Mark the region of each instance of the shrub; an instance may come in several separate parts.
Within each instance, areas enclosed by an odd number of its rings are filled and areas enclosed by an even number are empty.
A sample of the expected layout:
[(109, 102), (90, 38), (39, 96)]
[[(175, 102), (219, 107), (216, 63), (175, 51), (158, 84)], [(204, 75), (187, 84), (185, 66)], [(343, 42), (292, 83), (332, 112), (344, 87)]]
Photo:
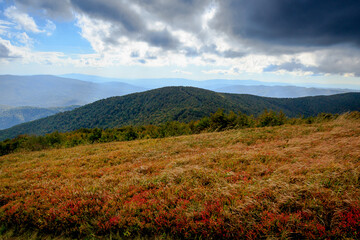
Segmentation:
[(278, 113), (275, 112), (271, 110), (269, 112), (266, 108), (265, 110), (258, 118), (259, 126), (263, 127), (268, 126), (276, 126), (283, 125), (286, 121), (287, 119), (284, 113), (281, 111)]

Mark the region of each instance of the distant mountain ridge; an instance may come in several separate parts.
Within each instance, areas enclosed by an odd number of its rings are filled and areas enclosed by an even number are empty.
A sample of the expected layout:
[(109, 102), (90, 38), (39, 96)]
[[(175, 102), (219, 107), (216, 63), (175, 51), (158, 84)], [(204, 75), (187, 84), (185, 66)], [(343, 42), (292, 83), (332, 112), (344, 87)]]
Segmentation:
[(85, 81), (100, 82), (119, 81), (121, 82), (152, 89), (160, 88), (170, 86), (188, 86), (201, 88), (218, 92), (244, 94), (249, 94), (258, 96), (282, 98), (291, 98), (324, 95), (331, 95), (349, 92), (360, 92), (360, 90), (336, 88), (327, 88), (319, 85), (316, 87), (296, 86), (284, 83), (276, 82), (265, 82), (253, 80), (237, 80), (217, 79), (198, 81), (187, 79), (179, 78), (133, 79), (124, 79), (108, 78), (90, 75), (76, 74), (67, 74), (63, 76)]
[(97, 100), (113, 96), (119, 96), (141, 91), (148, 90), (145, 88), (139, 87), (124, 83), (117, 82), (111, 83), (95, 83), (78, 80), (47, 75), (21, 76), (6, 75), (0, 75), (0, 105), (16, 106), (51, 107), (63, 107), (73, 105), (82, 105), (93, 102)]
[(8, 106), (0, 105), (0, 130), (8, 128), (22, 123), (31, 121), (46, 117), (60, 112), (69, 111), (80, 106), (72, 106), (64, 107), (50, 108), (26, 107), (12, 107)]
[(333, 89), (311, 88), (299, 87), (281, 83), (271, 83), (249, 80), (231, 80), (217, 79), (202, 81), (197, 81), (186, 79), (162, 78), (164, 79), (118, 79), (106, 78), (77, 74), (69, 74), (67, 78), (48, 75), (21, 76), (7, 75), (0, 75), (0, 105), (17, 106), (47, 107), (63, 107), (73, 105), (84, 105), (102, 99), (114, 96), (120, 96), (168, 86), (191, 86), (219, 92), (249, 94), (268, 97), (279, 97), (284, 98), (323, 95), (330, 95), (348, 92), (354, 92), (357, 90), (345, 89)]
[(227, 111), (241, 112), (256, 115), (262, 112), (266, 109), (278, 111), (282, 110), (287, 116), (312, 116), (322, 112), (333, 113), (340, 113), (351, 111), (360, 110), (360, 93), (350, 93), (327, 96), (308, 97), (287, 99), (285, 98), (269, 98), (250, 95), (233, 94), (219, 93), (202, 89), (190, 87), (166, 87), (153, 90), (100, 100), (90, 104), (65, 112), (27, 123), (21, 124), (5, 130), (0, 131), (0, 139), (11, 138), (21, 134), (43, 134), (58, 131), (64, 132), (74, 130), (81, 128), (92, 128), (96, 127), (107, 128), (118, 127), (128, 125), (133, 125), (156, 124), (168, 121), (184, 121), (186, 122), (199, 119), (212, 113), (221, 108)]
[(225, 86), (234, 85), (260, 85), (275, 86), (273, 85), (282, 86), (289, 86), (289, 84), (277, 82), (265, 82), (253, 80), (239, 80), (217, 79), (203, 80), (201, 81), (182, 78), (146, 78), (132, 79), (114, 78), (102, 77), (93, 75), (77, 74), (66, 74), (64, 75), (59, 75), (62, 77), (76, 79), (84, 81), (97, 82), (122, 82), (138, 86), (142, 86), (153, 89), (156, 88), (160, 88), (170, 86), (189, 86), (201, 88)]
[(318, 88), (314, 88), (291, 86), (257, 86), (235, 85), (225, 87), (212, 89), (217, 92), (231, 93), (240, 94), (249, 94), (259, 96), (281, 98), (294, 98), (311, 96), (332, 95), (350, 92), (350, 91), (354, 92), (357, 90), (341, 89), (334, 89)]

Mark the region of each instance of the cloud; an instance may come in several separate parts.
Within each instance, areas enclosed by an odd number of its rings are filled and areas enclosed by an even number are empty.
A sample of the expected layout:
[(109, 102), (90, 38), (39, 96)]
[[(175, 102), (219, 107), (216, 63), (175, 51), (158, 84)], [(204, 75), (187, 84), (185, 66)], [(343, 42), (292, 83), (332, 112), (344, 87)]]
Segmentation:
[(17, 59), (19, 59), (26, 48), (17, 47), (11, 44), (11, 42), (0, 37), (0, 59), (7, 61)]
[[(106, 22), (111, 25), (108, 36), (102, 39), (105, 43), (114, 45), (119, 44), (119, 38), (124, 37), (132, 40), (145, 42), (152, 46), (163, 48), (165, 50), (178, 50), (181, 46), (181, 40), (174, 36), (174, 31), (181, 29), (190, 29), (194, 31), (200, 31), (202, 26), (197, 23), (201, 21), (201, 15), (206, 7), (210, 4), (211, 0), (193, 0), (189, 1), (177, 0), (169, 2), (160, 0), (143, 1), (141, 0), (132, 1), (126, 0), (105, 0), (101, 1), (93, 0), (79, 0), (65, 1), (60, 5), (44, 0), (16, 0), (17, 4), (25, 9), (38, 8), (42, 9), (45, 13), (55, 16), (69, 15), (72, 11), (74, 19), (79, 14), (95, 20)], [(158, 23), (164, 27), (156, 29), (153, 23)]]
[(51, 21), (49, 20), (45, 21), (47, 22), (45, 27), (44, 30), (48, 36), (52, 35), (52, 34), (56, 29), (56, 25)]
[[(173, 36), (171, 32), (166, 28), (160, 29), (155, 29), (143, 18), (142, 13), (135, 8), (137, 7), (126, 1), (113, 1), (109, 0), (99, 1), (91, 0), (87, 1), (79, 0), (73, 0), (74, 8), (85, 17), (108, 23), (110, 26), (107, 37), (101, 40), (108, 44), (115, 45), (119, 44), (119, 39), (123, 37), (136, 41), (142, 41), (147, 43), (152, 46), (159, 47), (166, 50), (176, 49), (180, 43), (177, 38)], [(84, 27), (88, 26), (82, 25)]]
[(120, 0), (105, 0), (101, 1), (93, 0), (72, 0), (73, 7), (78, 11), (91, 17), (94, 18), (115, 23), (120, 30), (125, 33), (130, 34), (134, 34), (136, 35), (142, 32), (145, 28), (144, 22), (142, 18), (137, 14), (135, 10), (129, 7), (130, 3)]
[(358, 67), (360, 64), (360, 49), (348, 46), (339, 46), (326, 48), (298, 54), (290, 55), (288, 57), (285, 61), (276, 63), (271, 63), (262, 70), (265, 72), (282, 73), (280, 74), (289, 73), (295, 73), (295, 75), (339, 75), (348, 76), (352, 75), (356, 76), (360, 76), (360, 71)]
[(317, 68), (313, 66), (307, 66), (299, 62), (300, 61), (292, 61), (287, 62), (277, 65), (272, 65), (272, 64), (266, 67), (263, 71), (266, 72), (278, 72), (282, 71), (287, 72), (296, 72), (300, 71), (313, 72), (317, 72)]
[(179, 44), (179, 41), (175, 38), (172, 35), (169, 31), (165, 30), (161, 31), (150, 31), (145, 35), (143, 39), (151, 45), (153, 46), (160, 47), (164, 49), (176, 49)]
[(46, 21), (46, 25), (44, 29), (40, 29), (33, 18), (26, 13), (23, 12), (14, 6), (9, 6), (11, 7), (6, 8), (4, 12), (4, 14), (7, 18), (13, 22), (13, 23), (6, 21), (1, 20), (0, 23), (0, 34), (4, 34), (5, 30), (8, 32), (11, 32), (11, 26), (15, 24), (18, 30), (22, 30), (26, 32), (30, 32), (38, 34), (39, 33), (47, 33), (45, 34), (50, 35), (55, 31), (56, 27), (56, 26), (52, 21), (48, 20)]
[(357, 24), (360, 22), (360, 2), (356, 0), (349, 0), (345, 1), (331, 0), (326, 1), (320, 0), (303, 0), (299, 1), (285, 0), (276, 0), (272, 1), (264, 0), (228, 0), (226, 1), (219, 1), (220, 8), (213, 20), (211, 26), (224, 33), (236, 39), (246, 39), (255, 40), (268, 43), (295, 46), (327, 46), (340, 43), (352, 43), (360, 46), (360, 29)]
[(134, 0), (137, 6), (141, 6), (141, 9), (146, 13), (153, 19), (164, 22), (174, 28), (194, 32), (198, 32), (202, 30), (201, 21), (202, 16), (207, 9), (212, 6), (213, 0), (175, 0), (171, 1), (155, 0)]
[(13, 34), (15, 39), (17, 40), (17, 42), (24, 46), (26, 46), (31, 47), (33, 44), (33, 39), (28, 36), (25, 32), (21, 32), (23, 33), (17, 33)]
[(341, 47), (343, 48), (329, 49), (319, 50), (314, 52), (314, 59), (318, 66), (317, 68), (320, 73), (347, 75), (351, 74), (358, 77), (360, 76), (360, 49)]
[(53, 1), (51, 0), (15, 0), (16, 5), (22, 10), (32, 12), (39, 14), (39, 10), (41, 10), (41, 12), (44, 16), (56, 19), (69, 20), (75, 19), (74, 18), (73, 11), (71, 5), (70, 0)]
[(4, 44), (0, 43), (0, 58), (9, 58), (10, 56), (10, 52), (9, 50)]
[(131, 51), (130, 57), (135, 58), (139, 57), (139, 52), (137, 51), (133, 51), (132, 53)]
[(239, 75), (239, 73), (240, 73), (238, 68), (234, 67), (230, 69), (214, 69), (206, 71), (201, 71), (206, 74), (225, 75)]
[(221, 55), (226, 58), (238, 58), (242, 57), (246, 55), (246, 53), (238, 51), (229, 50), (225, 50), (227, 51), (221, 52)]
[(6, 34), (11, 27), (11, 25), (14, 25), (10, 22), (6, 21), (0, 19), (0, 35), (2, 35)]
[(174, 73), (189, 75), (192, 75), (192, 73), (187, 71), (179, 70), (181, 69), (177, 69), (172, 71)]
[[(187, 65), (210, 66), (215, 69), (203, 73), (210, 74), (237, 75), (243, 73), (268, 73), (304, 75), (330, 74), (335, 75), (360, 76), (360, 29), (357, 24), (360, 20), (360, 2), (356, 0), (341, 1), (337, 0), (303, 0), (299, 1), (285, 0), (175, 0), (171, 1), (157, 0), (67, 0), (60, 1), (38, 0), (14, 0), (15, 5), (5, 10), (6, 16), (20, 28), (27, 32), (51, 34), (56, 28), (55, 21), (74, 21), (81, 30), (80, 35), (91, 44), (95, 54), (82, 55), (70, 62), (98, 67), (119, 65), (176, 66), (180, 68)], [(49, 19), (45, 27), (39, 27), (30, 15), (31, 13), (45, 16)], [(0, 20), (0, 34), (4, 34), (11, 25)], [(58, 61), (62, 63), (62, 57), (51, 56), (51, 62)], [(42, 53), (40, 59), (47, 59)], [(179, 71), (175, 73), (187, 74)], [(23, 35), (25, 41), (27, 35)]]
[(29, 16), (29, 15), (18, 10), (15, 6), (11, 6), (5, 10), (4, 15), (8, 18), (13, 21), (17, 24), (19, 29), (22, 29), (29, 32), (38, 33), (44, 32), (44, 31), (39, 29), (33, 18)]

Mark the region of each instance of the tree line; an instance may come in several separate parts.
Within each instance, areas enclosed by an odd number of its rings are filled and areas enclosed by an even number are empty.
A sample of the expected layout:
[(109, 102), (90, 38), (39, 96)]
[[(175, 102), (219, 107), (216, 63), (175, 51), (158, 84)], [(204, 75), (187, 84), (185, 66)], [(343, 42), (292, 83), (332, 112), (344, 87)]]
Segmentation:
[[(12, 139), (8, 139), (0, 142), (0, 156), (19, 151), (35, 151), (53, 148), (72, 147), (85, 144), (102, 143), (118, 141), (129, 141), (139, 139), (150, 139), (184, 135), (197, 134), (205, 132), (223, 131), (226, 130), (256, 127), (279, 126), (285, 124), (310, 124), (316, 122), (320, 122), (335, 119), (340, 115), (332, 114), (322, 113), (315, 117), (308, 117), (288, 118), (282, 111), (278, 112), (265, 110), (263, 113), (256, 117), (239, 112), (235, 113), (231, 111), (227, 113), (220, 109), (209, 116), (196, 121), (192, 121), (187, 123), (175, 121), (171, 121), (157, 125), (128, 126), (117, 128), (109, 128), (105, 129), (99, 128), (82, 128), (74, 131), (61, 133), (57, 131), (42, 136), (30, 135), (20, 135)], [(353, 115), (359, 116), (360, 112), (352, 112)]]

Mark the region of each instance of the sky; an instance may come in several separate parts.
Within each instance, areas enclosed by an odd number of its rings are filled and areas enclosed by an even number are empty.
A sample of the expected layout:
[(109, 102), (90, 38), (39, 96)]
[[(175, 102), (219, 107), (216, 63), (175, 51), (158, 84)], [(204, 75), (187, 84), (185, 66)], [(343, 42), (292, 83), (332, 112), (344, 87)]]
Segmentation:
[(360, 86), (360, 1), (354, 0), (153, 0), (0, 0), (0, 74), (30, 75), (41, 74), (51, 74), (55, 75), (77, 73), (117, 78), (184, 78), (197, 80), (216, 79), (250, 79), (271, 82), (283, 82), (291, 84), (337, 84), (343, 86)]

